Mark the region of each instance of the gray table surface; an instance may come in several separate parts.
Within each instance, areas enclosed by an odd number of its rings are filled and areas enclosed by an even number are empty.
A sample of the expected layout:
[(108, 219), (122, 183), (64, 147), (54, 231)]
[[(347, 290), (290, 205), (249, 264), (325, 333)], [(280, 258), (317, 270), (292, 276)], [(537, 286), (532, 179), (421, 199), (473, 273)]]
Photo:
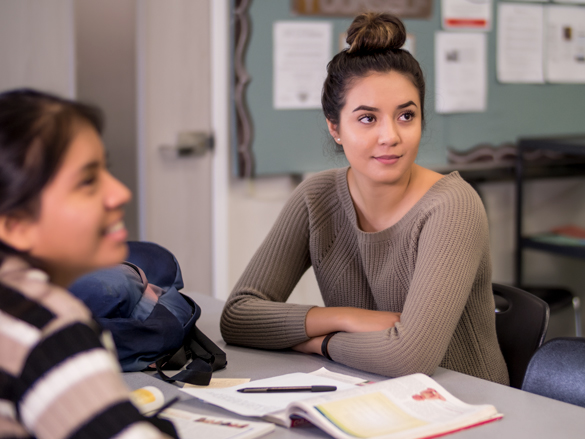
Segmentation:
[[(585, 438), (585, 409), (455, 372), (439, 368), (432, 377), (456, 397), (469, 404), (493, 404), (504, 416), (503, 420), (456, 433), (452, 436), (459, 439), (524, 438)], [(318, 355), (308, 355), (290, 351), (266, 351), (226, 345), (219, 332), (219, 318), (223, 303), (217, 299), (197, 294), (190, 294), (203, 310), (197, 326), (227, 354), (228, 364), (226, 368), (213, 374), (214, 378), (249, 378), (253, 380), (295, 372), (311, 372), (325, 366), (329, 370), (376, 381), (388, 378), (364, 372), (329, 361)], [(181, 398), (176, 407), (199, 413), (241, 419), (246, 419), (233, 413), (198, 400), (183, 392), (176, 386), (163, 382), (152, 376), (141, 372), (125, 374), (125, 380), (132, 389), (152, 384), (160, 388), (167, 399), (177, 396)], [(327, 434), (314, 427), (288, 429), (278, 426), (274, 432), (263, 437), (269, 438), (331, 438)]]

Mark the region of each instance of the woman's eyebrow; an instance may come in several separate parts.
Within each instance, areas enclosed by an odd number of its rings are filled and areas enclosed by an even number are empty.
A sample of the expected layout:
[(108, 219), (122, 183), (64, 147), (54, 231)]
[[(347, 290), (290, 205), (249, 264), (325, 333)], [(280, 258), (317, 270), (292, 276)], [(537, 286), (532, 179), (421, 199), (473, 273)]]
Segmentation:
[(379, 109), (375, 107), (371, 107), (363, 105), (361, 105), (357, 107), (352, 111), (354, 112), (363, 110), (364, 111), (369, 111), (374, 112), (379, 111)]
[(92, 172), (100, 168), (101, 164), (98, 160), (97, 160), (86, 163), (80, 170), (80, 173)]
[(413, 105), (418, 108), (416, 104), (412, 101), (409, 101), (405, 103), (397, 106), (397, 109), (400, 109)]
[[(360, 105), (353, 110), (353, 112), (360, 111), (367, 111), (376, 112), (380, 110), (376, 107), (372, 107), (364, 105)], [(400, 109), (405, 108), (412, 105), (417, 106), (413, 101), (409, 101), (407, 102), (399, 105), (395, 108)]]

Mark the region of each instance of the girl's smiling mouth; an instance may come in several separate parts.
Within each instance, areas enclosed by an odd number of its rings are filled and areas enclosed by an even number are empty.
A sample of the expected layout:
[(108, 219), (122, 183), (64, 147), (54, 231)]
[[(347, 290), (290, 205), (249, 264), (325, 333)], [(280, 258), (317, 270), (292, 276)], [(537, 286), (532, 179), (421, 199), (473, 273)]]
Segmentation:
[(120, 239), (125, 241), (127, 233), (124, 222), (123, 220), (120, 220), (105, 229), (103, 233), (104, 236), (108, 236)]

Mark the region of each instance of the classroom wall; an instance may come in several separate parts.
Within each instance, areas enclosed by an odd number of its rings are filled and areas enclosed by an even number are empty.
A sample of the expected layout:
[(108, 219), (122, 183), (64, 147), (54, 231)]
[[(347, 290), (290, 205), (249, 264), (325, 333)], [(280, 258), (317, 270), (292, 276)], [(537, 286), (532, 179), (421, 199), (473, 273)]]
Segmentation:
[[(106, 114), (106, 122), (103, 134), (103, 140), (108, 152), (110, 172), (136, 194), (138, 190), (137, 172), (136, 93), (136, 5), (135, 0), (74, 0), (75, 22), (76, 96), (80, 100), (98, 105)], [(125, 224), (131, 240), (138, 240), (138, 202), (136, 196), (125, 206)]]
[(34, 87), (68, 97), (74, 97), (76, 84), (74, 46), (73, 36), (74, 32), (73, 0), (46, 0), (42, 2), (15, 0), (3, 0), (0, 5), (0, 90), (22, 87)]

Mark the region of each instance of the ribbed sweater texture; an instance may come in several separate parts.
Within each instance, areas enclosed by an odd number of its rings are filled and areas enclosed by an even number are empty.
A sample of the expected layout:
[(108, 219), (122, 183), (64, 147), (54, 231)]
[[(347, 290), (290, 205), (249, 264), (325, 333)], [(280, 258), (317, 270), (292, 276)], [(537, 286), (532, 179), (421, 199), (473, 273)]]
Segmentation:
[(333, 360), (358, 369), (393, 377), (419, 372), (431, 375), (438, 366), (508, 385), (508, 372), (496, 338), (494, 303), (492, 291), (488, 225), (484, 207), (477, 193), (455, 172), (442, 178), (393, 226), (375, 233), (367, 233), (360, 230), (347, 182), (347, 167), (321, 172), (306, 180), (295, 190), (273, 227), (242, 275), (226, 303), (221, 320), (222, 335), (227, 343), (266, 349), (286, 349), (308, 340), (305, 329), (305, 317), (311, 306), (285, 302), (308, 267), (313, 266), (325, 307), (355, 307), (372, 310), (402, 312), (400, 322), (388, 330), (363, 333), (337, 333), (329, 342), (328, 351)]

